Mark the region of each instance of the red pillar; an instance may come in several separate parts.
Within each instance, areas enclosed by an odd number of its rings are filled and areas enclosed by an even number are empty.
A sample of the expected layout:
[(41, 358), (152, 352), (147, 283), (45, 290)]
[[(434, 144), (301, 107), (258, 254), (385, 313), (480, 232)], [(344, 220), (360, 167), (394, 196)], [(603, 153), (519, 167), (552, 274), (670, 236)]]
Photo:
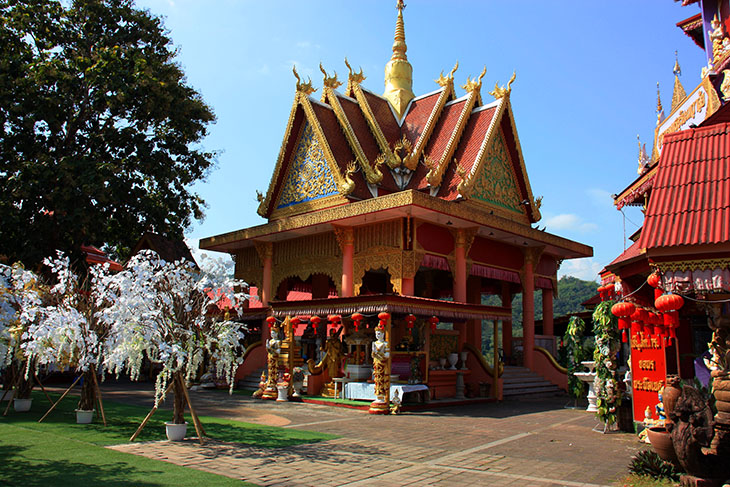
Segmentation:
[(521, 274), (523, 298), (523, 346), (524, 366), (533, 370), (533, 358), (535, 329), (534, 316), (534, 266), (537, 259), (536, 253), (534, 249), (526, 249), (523, 270)]
[(354, 237), (352, 228), (348, 227), (343, 230), (342, 245), (343, 256), (342, 265), (342, 297), (352, 297), (354, 294)]
[(458, 229), (454, 252), (455, 254), (455, 261), (453, 295), (454, 301), (461, 302), (467, 302), (467, 282), (466, 243), (465, 234), (463, 229)]
[[(502, 326), (502, 347), (504, 352), (505, 360), (508, 364), (512, 356), (512, 321), (511, 318), (503, 321)], [(512, 309), (512, 295), (510, 289), (510, 283), (506, 282), (502, 282), (502, 291), (501, 295), (502, 301), (502, 306)]]
[(553, 315), (553, 289), (543, 289), (542, 292), (543, 321), (543, 334), (549, 336), (554, 336)]

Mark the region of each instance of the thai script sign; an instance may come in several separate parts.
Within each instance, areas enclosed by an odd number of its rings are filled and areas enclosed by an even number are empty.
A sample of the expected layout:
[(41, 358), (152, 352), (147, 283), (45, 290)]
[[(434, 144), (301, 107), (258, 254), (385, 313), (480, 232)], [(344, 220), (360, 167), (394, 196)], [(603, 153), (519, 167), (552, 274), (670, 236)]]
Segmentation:
[(664, 135), (682, 130), (688, 129), (692, 125), (698, 125), (707, 118), (708, 114), (709, 95), (704, 85), (700, 84), (689, 96), (685, 98), (684, 102), (675, 109), (657, 128), (656, 145), (659, 152), (662, 148)]
[(658, 396), (659, 390), (664, 386), (666, 377), (666, 369), (665, 352), (661, 338), (642, 336), (639, 332), (631, 335), (631, 360), (634, 420), (640, 422), (644, 420), (646, 407), (649, 407), (653, 419), (659, 419), (654, 408), (659, 401)]

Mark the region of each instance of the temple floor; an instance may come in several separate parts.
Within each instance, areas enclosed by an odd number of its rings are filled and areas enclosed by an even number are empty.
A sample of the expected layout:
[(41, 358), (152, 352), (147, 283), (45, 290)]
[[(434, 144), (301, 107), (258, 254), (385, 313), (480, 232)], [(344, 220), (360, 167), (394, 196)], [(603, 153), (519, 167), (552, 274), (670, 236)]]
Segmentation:
[[(337, 439), (285, 448), (260, 448), (209, 440), (203, 447), (195, 440), (173, 443), (165, 441), (116, 445), (115, 449), (244, 480), (260, 485), (316, 485), (320, 486), (395, 485), (552, 485), (582, 486), (611, 484), (627, 474), (627, 465), (634, 454), (644, 448), (632, 434), (620, 433), (602, 434), (591, 431), (597, 423), (593, 414), (580, 410), (563, 409), (566, 398), (548, 398), (525, 401), (473, 404), (408, 413), (396, 416), (376, 416), (357, 410), (291, 402), (279, 403), (216, 391), (190, 392), (193, 403), (200, 414), (289, 428), (296, 428), (340, 435)], [(152, 383), (106, 383), (102, 386), (105, 398), (150, 406), (153, 397)]]

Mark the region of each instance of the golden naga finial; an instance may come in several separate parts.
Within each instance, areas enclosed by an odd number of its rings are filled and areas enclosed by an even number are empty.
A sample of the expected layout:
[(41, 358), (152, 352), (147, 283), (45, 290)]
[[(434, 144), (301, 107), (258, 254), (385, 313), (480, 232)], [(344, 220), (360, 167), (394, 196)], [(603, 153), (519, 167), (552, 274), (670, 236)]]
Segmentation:
[(466, 83), (461, 87), (469, 93), (480, 90), (482, 85), (482, 79), (486, 73), (486, 66), (484, 66), (483, 70), (477, 79), (471, 80), (468, 76)]
[(355, 189), (355, 184), (352, 177), (357, 170), (357, 167), (355, 161), (350, 161), (347, 166), (344, 177), (345, 183), (340, 191), (344, 195), (349, 195)]
[(662, 121), (664, 117), (663, 108), (661, 101), (660, 94), (660, 89), (659, 82), (657, 82), (657, 106), (656, 110), (657, 114), (657, 125), (659, 125)]
[(448, 76), (444, 77), (442, 70), (439, 77), (436, 81), (436, 83), (443, 87), (449, 84), (453, 83), (454, 74), (458, 68), (459, 64), (457, 59), (457, 62), (448, 75)]
[(329, 77), (323, 67), (320, 61), (319, 68), (322, 73), (323, 73), (324, 77), (323, 83), (325, 87), (336, 89), (343, 84), (343, 83), (338, 80), (337, 74), (335, 71), (333, 76)]
[(513, 74), (505, 87), (499, 87), (498, 81), (495, 84), (495, 89), (489, 93), (496, 99), (500, 99), (511, 94), (511, 84), (515, 81), (516, 77), (516, 72), (513, 72)]
[(302, 92), (305, 96), (309, 96), (317, 90), (312, 87), (311, 78), (308, 78), (308, 81), (306, 83), (302, 83), (300, 77), (297, 72), (295, 66), (293, 66), (293, 73), (297, 81), (296, 85), (296, 89), (298, 92)]
[(354, 73), (346, 57), (344, 61), (349, 71), (348, 78), (349, 83), (361, 84), (366, 78), (363, 73), (361, 66), (359, 73)]
[(265, 197), (263, 193), (258, 190), (256, 190), (256, 198), (259, 203), (263, 202), (265, 199)]

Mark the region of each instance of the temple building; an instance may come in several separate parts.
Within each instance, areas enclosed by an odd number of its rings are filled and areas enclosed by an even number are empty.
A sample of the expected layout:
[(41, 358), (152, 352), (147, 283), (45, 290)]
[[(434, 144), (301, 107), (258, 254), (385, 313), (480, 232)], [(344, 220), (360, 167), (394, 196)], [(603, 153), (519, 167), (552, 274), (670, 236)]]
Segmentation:
[[(614, 197), (614, 205), (620, 210), (627, 205), (640, 207), (644, 215), (643, 226), (631, 236), (631, 245), (600, 272), (603, 285), (620, 285), (624, 298), (636, 305), (639, 315), (633, 316), (630, 334), (634, 421), (643, 421), (647, 406), (654, 408), (658, 392), (672, 374), (691, 381), (695, 376), (706, 385), (710, 374), (703, 359), (709, 359), (708, 346), (716, 329), (728, 330), (730, 311), (730, 165), (730, 108), (726, 103), (730, 96), (730, 40), (727, 33), (730, 22), (730, 5), (728, 0), (697, 1), (685, 0), (684, 5), (700, 6), (700, 12), (677, 24), (702, 50), (707, 59), (699, 84), (688, 94), (680, 81), (681, 69), (678, 60), (674, 67), (675, 79), (670, 108), (666, 117), (658, 92), (656, 125), (653, 150), (649, 153), (640, 144), (638, 176)], [(683, 296), (684, 305), (679, 309), (678, 323), (664, 327), (667, 323), (653, 323), (640, 313), (663, 314), (657, 298), (664, 293)]]
[[(309, 394), (330, 393), (341, 383), (345, 397), (363, 398), (372, 365), (370, 350), (376, 324), (383, 324), (391, 352), (389, 360), (392, 383), (421, 384), (431, 399), (484, 395), (501, 397), (500, 360), (516, 362), (564, 388), (568, 379), (547, 349), (552, 338), (552, 301), (557, 289), (557, 271), (562, 260), (593, 256), (591, 247), (539, 230), (541, 198), (533, 196), (519, 140), (510, 98), (514, 74), (508, 84), (483, 94), (482, 83), (486, 70), (457, 87), (455, 76), (459, 63), (445, 76), (442, 71), (432, 92), (417, 96), (412, 89), (412, 65), (408, 62), (402, 1), (398, 1), (396, 27), (391, 59), (385, 66), (385, 91), (381, 96), (363, 87), (364, 75), (349, 68), (347, 80), (340, 80), (319, 65), (324, 77), (320, 92), (294, 70), (296, 89), (284, 136), (267, 192), (259, 195), (258, 213), (269, 222), (200, 240), (201, 249), (231, 253), (235, 260), (235, 275), (249, 283), (256, 294), (244, 316), (261, 325), (261, 341), (250, 344), (237, 378), (258, 373), (267, 361), (266, 346), (273, 332), (263, 321), (266, 317), (283, 343), (280, 362), (287, 370), (309, 361)], [(493, 321), (496, 347), (504, 352), (487, 362), (482, 354), (482, 320)], [(512, 341), (511, 303), (515, 293), (523, 293), (523, 338)], [(544, 337), (534, 335), (534, 291), (543, 292)], [(502, 306), (483, 306), (483, 296), (499, 295)]]

